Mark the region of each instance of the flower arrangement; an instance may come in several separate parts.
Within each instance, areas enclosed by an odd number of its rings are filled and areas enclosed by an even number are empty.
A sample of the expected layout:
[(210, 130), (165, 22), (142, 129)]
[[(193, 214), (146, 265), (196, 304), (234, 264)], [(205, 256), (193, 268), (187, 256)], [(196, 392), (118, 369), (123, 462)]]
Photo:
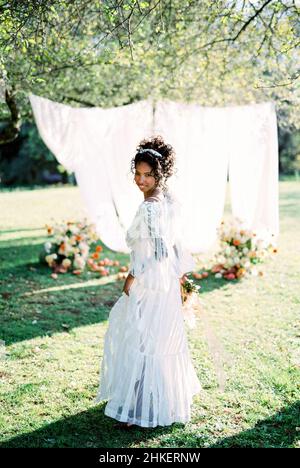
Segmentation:
[[(51, 239), (44, 244), (44, 250), (40, 257), (40, 261), (44, 261), (56, 272), (64, 273), (73, 268), (73, 273), (75, 274), (84, 269), (87, 261), (90, 249), (90, 244), (98, 239), (98, 237), (94, 229), (94, 225), (86, 223), (86, 217), (84, 222), (67, 221), (60, 224), (57, 223), (52, 226), (46, 224), (47, 234)], [(103, 247), (98, 246), (98, 251)]]
[(88, 266), (91, 271), (98, 272), (102, 276), (106, 276), (110, 274), (110, 267), (118, 267), (119, 271), (117, 275), (117, 279), (125, 279), (125, 272), (127, 272), (129, 268), (125, 265), (121, 266), (119, 261), (110, 259), (106, 257), (102, 260), (100, 260), (100, 252), (103, 250), (101, 246), (96, 246), (95, 250), (96, 251), (92, 253), (87, 261)]
[(46, 263), (53, 271), (52, 276), (55, 280), (57, 277), (57, 273), (65, 273), (71, 270), (73, 274), (79, 275), (84, 271), (86, 267), (93, 272), (97, 272), (102, 276), (106, 276), (110, 274), (110, 267), (118, 267), (117, 279), (124, 279), (129, 267), (125, 265), (121, 266), (119, 260), (112, 260), (108, 258), (100, 259), (101, 254), (103, 247), (97, 244), (91, 252), (91, 244), (96, 242), (98, 239), (94, 224), (88, 224), (85, 217), (84, 222), (67, 221), (60, 224), (57, 223), (52, 226), (46, 224), (47, 234), (51, 239), (44, 244), (44, 249), (40, 256), (40, 261)]
[(199, 311), (201, 309), (201, 305), (199, 295), (199, 290), (202, 286), (194, 284), (193, 280), (187, 278), (184, 282), (181, 283), (181, 296), (183, 307), (182, 306), (183, 317), (185, 322), (189, 328), (195, 328), (196, 324), (196, 320), (195, 311)]
[(274, 235), (266, 232), (259, 238), (256, 232), (249, 229), (244, 228), (243, 223), (239, 218), (233, 217), (228, 223), (222, 222), (218, 230), (220, 248), (212, 259), (213, 265), (210, 272), (214, 274), (216, 278), (224, 278), (230, 280), (235, 279), (239, 279), (249, 274), (262, 276), (263, 272), (257, 270), (256, 265), (263, 262), (269, 254), (278, 252), (273, 239)]

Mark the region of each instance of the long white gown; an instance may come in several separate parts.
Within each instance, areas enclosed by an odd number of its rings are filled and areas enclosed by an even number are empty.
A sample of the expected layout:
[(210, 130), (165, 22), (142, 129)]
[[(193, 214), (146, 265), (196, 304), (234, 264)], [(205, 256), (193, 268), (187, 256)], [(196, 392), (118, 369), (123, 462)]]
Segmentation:
[(192, 363), (189, 351), (182, 311), (182, 304), (179, 277), (195, 269), (195, 262), (192, 256), (184, 246), (180, 212), (181, 206), (174, 196), (167, 191), (159, 201), (144, 200), (139, 206), (133, 221), (126, 234), (126, 243), (131, 250), (130, 257), (130, 271), (135, 278), (130, 288), (129, 297), (124, 291), (111, 310), (109, 316), (109, 324), (104, 339), (104, 349), (100, 372), (100, 381), (95, 403), (107, 400), (104, 414), (119, 421), (128, 422), (144, 427), (168, 426), (175, 422), (187, 423), (191, 417), (192, 396), (201, 391), (201, 385)]

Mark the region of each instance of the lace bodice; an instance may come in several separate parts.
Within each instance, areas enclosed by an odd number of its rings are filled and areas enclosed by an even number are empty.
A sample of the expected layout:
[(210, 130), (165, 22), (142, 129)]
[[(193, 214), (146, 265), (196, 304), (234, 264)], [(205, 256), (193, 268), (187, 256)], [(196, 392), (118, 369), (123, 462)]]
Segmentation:
[(155, 289), (161, 286), (167, 287), (169, 275), (175, 275), (179, 277), (191, 271), (195, 268), (195, 262), (189, 251), (184, 247), (183, 228), (181, 224), (181, 206), (177, 199), (169, 193), (166, 193), (163, 199), (158, 201), (145, 199), (139, 206), (135, 216), (126, 234), (126, 243), (131, 250), (130, 257), (130, 273), (144, 283), (145, 287), (149, 287)]

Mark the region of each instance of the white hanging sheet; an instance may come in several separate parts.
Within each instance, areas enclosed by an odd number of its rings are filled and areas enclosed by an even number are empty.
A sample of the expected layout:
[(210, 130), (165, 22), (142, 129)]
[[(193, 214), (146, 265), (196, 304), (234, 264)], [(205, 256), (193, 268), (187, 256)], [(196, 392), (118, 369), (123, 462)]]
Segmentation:
[(276, 115), (273, 103), (252, 104), (244, 106), (210, 107), (163, 100), (157, 102), (153, 122), (153, 108), (150, 100), (113, 108), (75, 108), (31, 94), (30, 100), (41, 137), (62, 165), (74, 173), (90, 219), (94, 222), (98, 233), (105, 245), (115, 251), (129, 252), (124, 237), (139, 204), (144, 198), (134, 182), (134, 177), (130, 170), (130, 162), (141, 139), (160, 133), (175, 148), (177, 173), (168, 180), (168, 186), (181, 203), (186, 245), (192, 253), (205, 252), (213, 246), (217, 237), (216, 230), (223, 216), (228, 169), (233, 215), (243, 218), (249, 227), (261, 232), (271, 232), (278, 236), (278, 148)]
[(106, 246), (113, 250), (118, 251), (129, 252), (125, 240), (125, 234), (137, 207), (140, 201), (138, 190), (133, 181), (134, 176), (130, 172), (130, 160), (134, 156), (136, 146), (141, 139), (148, 136), (152, 121), (152, 107), (149, 101), (142, 101), (129, 105), (106, 109), (98, 108), (75, 108), (65, 105), (31, 94), (30, 99), (39, 132), (44, 141), (60, 163), (69, 170), (74, 172), (89, 218), (95, 223), (97, 232)]
[(273, 234), (275, 240), (279, 233), (279, 226), (278, 159), (278, 144), (277, 125), (275, 107), (273, 103), (264, 103), (248, 106), (233, 106), (228, 116), (228, 141), (230, 150), (229, 165), (229, 182), (232, 211), (233, 215), (244, 221), (245, 226), (256, 231), (261, 236), (267, 239)]

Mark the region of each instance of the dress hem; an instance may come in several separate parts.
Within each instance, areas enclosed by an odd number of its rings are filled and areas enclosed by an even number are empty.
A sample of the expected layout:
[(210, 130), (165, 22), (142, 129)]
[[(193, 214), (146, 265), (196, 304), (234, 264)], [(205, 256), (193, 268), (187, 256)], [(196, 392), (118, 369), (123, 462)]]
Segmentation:
[[(111, 409), (106, 406), (104, 412), (105, 415), (110, 417), (120, 422), (129, 423), (142, 427), (153, 428), (159, 426), (168, 426), (174, 423), (188, 423), (190, 420), (190, 413), (186, 416), (176, 416), (175, 418), (164, 424), (158, 422), (155, 424), (151, 424), (146, 420), (137, 419), (133, 418), (129, 418), (125, 416), (117, 416), (116, 410)], [(191, 394), (189, 400), (191, 406), (193, 397), (203, 391), (202, 386)], [(99, 403), (105, 400), (108, 400), (108, 398), (100, 398), (98, 395), (94, 401), (95, 404)]]

